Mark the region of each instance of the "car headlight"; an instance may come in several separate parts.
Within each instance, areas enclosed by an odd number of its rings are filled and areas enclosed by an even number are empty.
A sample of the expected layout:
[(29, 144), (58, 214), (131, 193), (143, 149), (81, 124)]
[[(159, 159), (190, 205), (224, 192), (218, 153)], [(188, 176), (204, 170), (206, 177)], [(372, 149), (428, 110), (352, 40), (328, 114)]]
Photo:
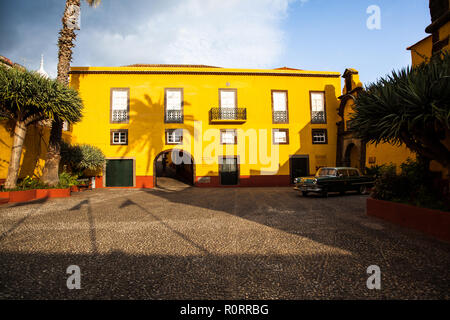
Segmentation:
[(295, 178), (294, 181), (295, 184), (299, 183), (299, 178)]
[(313, 179), (313, 183), (312, 181), (313, 184), (317, 184), (317, 179)]

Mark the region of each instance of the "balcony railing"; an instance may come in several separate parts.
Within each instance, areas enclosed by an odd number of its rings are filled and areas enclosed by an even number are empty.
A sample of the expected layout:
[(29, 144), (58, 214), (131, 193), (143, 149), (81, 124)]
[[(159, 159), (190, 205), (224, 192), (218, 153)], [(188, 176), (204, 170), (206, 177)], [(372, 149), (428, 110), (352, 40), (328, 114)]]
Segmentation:
[(247, 119), (246, 108), (212, 108), (209, 115), (210, 117), (210, 121), (213, 122), (217, 121), (218, 122), (225, 122), (229, 121), (234, 122), (245, 122)]
[(325, 112), (323, 111), (314, 111), (313, 110), (312, 115), (311, 123), (326, 123), (326, 119)]
[(288, 118), (287, 111), (274, 111), (273, 114), (273, 122), (276, 123), (286, 123), (288, 122)]
[(111, 121), (114, 122), (128, 122), (129, 118), (129, 114), (127, 110), (112, 110), (112, 117)]
[(165, 117), (165, 123), (183, 123), (183, 111), (181, 110), (166, 110)]

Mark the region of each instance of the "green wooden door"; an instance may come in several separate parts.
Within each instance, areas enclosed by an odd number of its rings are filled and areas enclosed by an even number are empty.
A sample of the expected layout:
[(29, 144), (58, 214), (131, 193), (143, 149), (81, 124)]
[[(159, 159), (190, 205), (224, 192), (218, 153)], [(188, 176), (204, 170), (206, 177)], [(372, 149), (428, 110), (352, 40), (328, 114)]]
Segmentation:
[(106, 187), (133, 187), (133, 160), (123, 159), (119, 160), (108, 160), (106, 167)]
[(220, 180), (222, 185), (237, 185), (238, 183), (239, 174), (238, 167), (237, 158), (223, 158), (223, 162), (220, 166), (219, 171), (220, 169), (221, 180)]

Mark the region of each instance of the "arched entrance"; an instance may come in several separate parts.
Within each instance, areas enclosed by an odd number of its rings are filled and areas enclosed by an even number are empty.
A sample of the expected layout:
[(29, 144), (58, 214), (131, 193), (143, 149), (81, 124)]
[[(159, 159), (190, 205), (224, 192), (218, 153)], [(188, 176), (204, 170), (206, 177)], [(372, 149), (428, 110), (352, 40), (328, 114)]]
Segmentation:
[(360, 157), (361, 153), (360, 149), (353, 143), (350, 143), (347, 147), (345, 153), (345, 161), (344, 165), (348, 167), (360, 168), (360, 163), (361, 161)]
[(171, 184), (171, 181), (178, 181), (185, 184), (194, 185), (195, 170), (195, 166), (193, 158), (188, 152), (178, 149), (171, 149), (163, 151), (156, 156), (154, 160), (154, 186), (158, 187), (158, 177), (164, 179), (159, 179), (167, 183)]

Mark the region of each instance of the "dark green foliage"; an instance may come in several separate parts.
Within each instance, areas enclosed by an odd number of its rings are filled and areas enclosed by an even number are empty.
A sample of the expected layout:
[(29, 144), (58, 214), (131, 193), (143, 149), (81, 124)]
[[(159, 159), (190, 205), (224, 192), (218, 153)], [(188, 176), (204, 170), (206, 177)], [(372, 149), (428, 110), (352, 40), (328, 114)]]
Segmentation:
[(37, 73), (33, 72), (0, 66), (0, 116), (17, 121), (23, 121), (28, 124), (45, 119), (52, 119), (58, 117), (71, 123), (75, 123), (81, 119), (82, 101), (77, 91), (54, 80), (44, 78)]
[(51, 189), (55, 188), (57, 189), (61, 188), (62, 189), (71, 187), (79, 184), (78, 175), (74, 175), (66, 172), (62, 172), (59, 176), (59, 183), (54, 186), (50, 186), (41, 181), (37, 178), (28, 176), (23, 179), (17, 184), (16, 188), (10, 189), (2, 189), (5, 191), (20, 191), (36, 189)]
[(28, 176), (25, 178), (17, 184), (17, 189), (21, 190), (40, 189), (45, 189), (49, 188), (48, 185), (47, 185), (43, 183), (38, 179)]
[(446, 167), (450, 166), (450, 151), (441, 141), (450, 136), (450, 56), (447, 52), (441, 56), (437, 56), (430, 60), (428, 64), (422, 64), (414, 68), (406, 68), (390, 75), (368, 86), (365, 91), (359, 93), (355, 103), (355, 111), (349, 123), (350, 128), (357, 137), (371, 143), (389, 143), (395, 145), (405, 144), (408, 148), (421, 156), (430, 160), (436, 160)]
[(446, 211), (450, 209), (445, 203), (443, 196), (434, 188), (430, 186), (428, 172), (425, 164), (419, 161), (414, 161), (408, 158), (407, 162), (401, 165), (401, 174), (396, 174), (395, 166), (391, 165), (384, 165), (379, 168), (378, 175), (372, 193), (372, 197), (376, 199), (410, 204), (416, 206)]
[(65, 142), (62, 142), (61, 147), (61, 163), (67, 166), (71, 171), (82, 175), (85, 170), (96, 171), (102, 170), (106, 162), (105, 157), (102, 151), (97, 147), (85, 144), (79, 145), (70, 145)]
[(59, 176), (59, 187), (63, 188), (67, 188), (73, 186), (75, 186), (79, 184), (78, 177), (78, 175), (74, 175), (67, 172), (62, 172)]
[(385, 166), (383, 165), (373, 165), (375, 166), (367, 167), (365, 169), (365, 173), (367, 176), (376, 177), (380, 176), (380, 175), (382, 171)]

